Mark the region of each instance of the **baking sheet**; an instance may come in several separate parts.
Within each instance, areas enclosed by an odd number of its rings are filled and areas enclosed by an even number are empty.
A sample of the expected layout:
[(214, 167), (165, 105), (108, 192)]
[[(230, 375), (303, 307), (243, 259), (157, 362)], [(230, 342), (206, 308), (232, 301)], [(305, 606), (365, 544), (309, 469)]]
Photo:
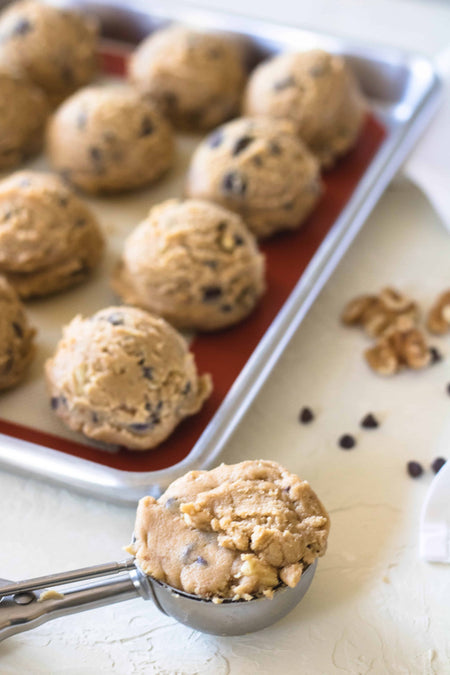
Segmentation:
[[(393, 161), (395, 153), (406, 153), (408, 145), (420, 129), (413, 129), (414, 116), (423, 126), (431, 113), (433, 94), (438, 86), (431, 68), (425, 60), (390, 56), (390, 73), (385, 71), (387, 54), (374, 58), (347, 48), (347, 55), (372, 101), (375, 114), (369, 115), (357, 147), (324, 177), (326, 189), (319, 207), (300, 231), (279, 235), (262, 245), (267, 257), (268, 291), (256, 311), (240, 325), (217, 334), (196, 336), (191, 344), (200, 372), (212, 372), (215, 391), (200, 414), (183, 422), (172, 436), (156, 450), (140, 453), (98, 446), (65, 428), (50, 410), (41, 374), (43, 362), (53, 352), (63, 325), (77, 312), (88, 314), (116, 301), (107, 284), (110, 272), (120, 252), (123, 239), (144, 216), (152, 205), (170, 196), (181, 196), (189, 157), (199, 138), (192, 136), (179, 136), (179, 159), (171, 175), (153, 188), (121, 197), (88, 200), (104, 227), (108, 240), (108, 253), (101, 268), (90, 282), (76, 289), (29, 305), (30, 316), (39, 329), (38, 356), (25, 384), (0, 396), (0, 464), (20, 471), (44, 476), (80, 490), (114, 500), (132, 502), (144, 493), (158, 494), (174, 478), (190, 468), (208, 466), (216, 459), (227, 438), (254, 396), (314, 298), (346, 249), (382, 190), (401, 158), (401, 154)], [(104, 63), (108, 71), (117, 74), (123, 70), (124, 50), (110, 43), (104, 50)], [(281, 29), (257, 22), (257, 50), (277, 49), (259, 43), (261, 30), (279, 37)], [(209, 13), (209, 26), (224, 28), (223, 15)], [(329, 48), (330, 39), (315, 35), (315, 43)], [(38, 160), (33, 166), (44, 168), (43, 160)], [(401, 77), (393, 78), (394, 64)], [(290, 37), (295, 29), (285, 28)]]

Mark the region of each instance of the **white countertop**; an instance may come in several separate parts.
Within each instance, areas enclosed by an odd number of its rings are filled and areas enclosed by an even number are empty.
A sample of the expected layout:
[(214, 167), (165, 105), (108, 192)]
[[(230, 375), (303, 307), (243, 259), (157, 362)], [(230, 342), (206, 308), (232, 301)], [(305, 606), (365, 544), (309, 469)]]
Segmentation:
[[(445, 353), (445, 361), (422, 373), (405, 373), (388, 381), (369, 372), (360, 355), (367, 342), (360, 332), (342, 328), (337, 320), (344, 302), (355, 294), (393, 284), (408, 292), (428, 307), (439, 291), (450, 286), (450, 238), (424, 196), (410, 182), (398, 181), (391, 186), (307, 318), (222, 456), (227, 463), (258, 457), (276, 459), (310, 482), (330, 512), (332, 524), (328, 554), (320, 561), (316, 577), (307, 597), (291, 614), (270, 629), (240, 638), (220, 638), (199, 634), (160, 614), (151, 604), (136, 600), (58, 620), (0, 644), (0, 674), (7, 675), (63, 673), (72, 675), (127, 674), (283, 674), (330, 675), (337, 673), (442, 675), (450, 670), (450, 567), (425, 563), (418, 557), (418, 522), (420, 510), (433, 474), (429, 470), (417, 481), (406, 475), (405, 463), (413, 458), (428, 466), (439, 453), (450, 458), (450, 399), (445, 390), (450, 378), (450, 337), (432, 341)], [(18, 579), (124, 558), (121, 547), (129, 541), (135, 510), (88, 499), (36, 481), (0, 472), (0, 577)], [(399, 0), (337, 0), (293, 1), (212, 0), (207, 4), (376, 41), (382, 41), (432, 54), (444, 48), (450, 33), (450, 5)], [(380, 429), (366, 432), (357, 427), (361, 418), (371, 410), (382, 422)], [(318, 413), (315, 423), (305, 427), (296, 422), (301, 405), (309, 405)], [(347, 453), (337, 448), (337, 438), (344, 432), (356, 434), (358, 445)]]

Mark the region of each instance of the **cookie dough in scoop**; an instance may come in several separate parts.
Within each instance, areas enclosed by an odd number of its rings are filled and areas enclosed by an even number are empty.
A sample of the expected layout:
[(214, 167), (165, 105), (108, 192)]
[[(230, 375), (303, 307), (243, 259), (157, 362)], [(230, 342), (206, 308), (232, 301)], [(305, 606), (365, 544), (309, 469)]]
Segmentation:
[(126, 303), (140, 306), (162, 316), (177, 327), (209, 331), (227, 327), (243, 319), (252, 311), (264, 290), (264, 259), (258, 248), (254, 237), (238, 215), (212, 203), (198, 200), (169, 200), (151, 209), (147, 217), (130, 235), (125, 243), (123, 256), (113, 279), (113, 288)]
[(106, 308), (87, 318), (76, 316), (65, 328), (55, 354), (46, 364), (46, 374), (52, 409), (70, 428), (96, 440), (138, 450), (146, 450), (155, 447), (169, 436), (181, 420), (199, 411), (211, 392), (212, 387), (209, 375), (198, 376), (193, 357), (184, 338), (162, 319), (136, 308), (122, 306)]
[(141, 569), (147, 574), (180, 590), (219, 602), (223, 599), (249, 599), (264, 595), (270, 597), (279, 585), (296, 586), (305, 567), (325, 553), (329, 528), (329, 517), (321, 503), (307, 482), (288, 472), (276, 462), (256, 460), (232, 465), (222, 465), (210, 471), (192, 471), (174, 481), (160, 498), (144, 497), (139, 503), (135, 527), (135, 541), (127, 549), (136, 559)]

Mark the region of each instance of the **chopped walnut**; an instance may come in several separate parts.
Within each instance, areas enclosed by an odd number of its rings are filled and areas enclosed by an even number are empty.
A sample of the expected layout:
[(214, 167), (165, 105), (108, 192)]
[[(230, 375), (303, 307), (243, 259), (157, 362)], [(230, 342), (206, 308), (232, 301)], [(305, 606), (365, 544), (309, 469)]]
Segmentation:
[(450, 291), (446, 291), (438, 297), (436, 303), (432, 306), (427, 319), (427, 328), (432, 334), (442, 335), (450, 331)]
[(342, 320), (345, 324), (362, 326), (370, 337), (383, 337), (398, 331), (405, 331), (415, 328), (419, 317), (418, 306), (414, 301), (392, 288), (386, 287), (377, 295), (365, 295), (354, 298), (346, 306), (342, 315)]
[(381, 338), (375, 346), (365, 352), (366, 359), (370, 367), (379, 374), (384, 375), (391, 375), (396, 373), (402, 368), (421, 369), (429, 365), (431, 361), (431, 352), (423, 333), (414, 327), (413, 329), (403, 331), (397, 330)]

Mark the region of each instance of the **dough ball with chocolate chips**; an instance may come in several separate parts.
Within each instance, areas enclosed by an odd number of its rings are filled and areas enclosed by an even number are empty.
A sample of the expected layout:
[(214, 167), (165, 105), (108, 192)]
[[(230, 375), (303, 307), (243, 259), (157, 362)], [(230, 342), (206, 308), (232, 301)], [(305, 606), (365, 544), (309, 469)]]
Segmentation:
[(106, 308), (87, 318), (77, 316), (65, 327), (54, 356), (46, 364), (46, 374), (52, 409), (70, 428), (98, 441), (121, 445), (138, 450), (151, 449), (166, 439), (182, 419), (199, 411), (211, 392), (211, 381), (209, 375), (199, 376), (192, 356), (183, 337), (162, 319), (139, 309), (123, 306)]
[(85, 279), (98, 262), (102, 252), (103, 240), (97, 221), (85, 204), (69, 190), (59, 178), (53, 175), (29, 171), (16, 172), (0, 183), (0, 274), (4, 274), (22, 298), (27, 298), (47, 295), (74, 286)]
[(282, 54), (264, 62), (258, 66), (250, 77), (244, 97), (244, 115), (255, 116), (264, 115), (276, 118), (287, 118), (294, 124), (299, 135), (319, 159), (322, 166), (327, 167), (333, 165), (336, 159), (347, 152), (355, 145), (364, 120), (366, 107), (356, 80), (341, 57), (329, 54), (321, 50), (313, 50), (305, 52)]
[(317, 558), (325, 554), (330, 524), (328, 514), (309, 484), (272, 461), (256, 460), (230, 465), (222, 465), (210, 471), (191, 471), (173, 482), (159, 499), (144, 497), (139, 503), (134, 531), (136, 540), (127, 549), (136, 559), (143, 572), (177, 589), (219, 602), (223, 599), (246, 600), (261, 596), (272, 597), (275, 590), (283, 586), (295, 587), (300, 580), (303, 570)]
[(295, 134), (292, 124), (286, 121), (263, 118), (239, 118), (216, 129), (199, 145), (193, 156), (188, 174), (186, 192), (189, 197), (216, 202), (240, 214), (250, 229), (259, 237), (265, 237), (281, 230), (298, 228), (312, 211), (322, 193), (318, 162)]
[(255, 240), (238, 215), (212, 203), (194, 200), (168, 200), (152, 209), (146, 219), (131, 233), (125, 244), (123, 256), (113, 280), (113, 287), (126, 303), (140, 306), (160, 315), (178, 327), (202, 330), (216, 330), (233, 324), (241, 320), (251, 312), (264, 290), (264, 258), (258, 250)]
[(95, 21), (78, 13), (62, 9), (33, 0), (23, 0), (12, 4), (0, 15), (0, 67), (27, 79), (44, 90), (52, 104), (56, 104), (75, 90), (91, 81), (97, 72), (97, 25)]
[(235, 115), (239, 109), (240, 99), (245, 80), (245, 73), (239, 48), (231, 39), (217, 34), (210, 34), (175, 25), (152, 34), (137, 48), (131, 59), (129, 70), (130, 79), (140, 90), (152, 98), (177, 127), (193, 129), (210, 129)]
[(37, 153), (41, 148), (43, 140), (48, 111), (48, 106), (44, 93), (33, 85), (12, 75), (0, 73), (0, 171), (17, 165), (27, 158)]
[(13, 386), (22, 380), (28, 366), (34, 355), (35, 349), (33, 342), (35, 331), (29, 324), (23, 307), (16, 292), (4, 277), (0, 276), (0, 390), (8, 388)]
[(174, 154), (174, 140), (171, 128), (150, 103), (143, 100), (137, 92), (122, 86), (87, 87), (72, 96), (56, 111), (50, 122), (47, 137), (48, 154), (53, 165), (72, 184), (90, 193), (113, 193), (137, 188), (154, 182), (172, 165)]

